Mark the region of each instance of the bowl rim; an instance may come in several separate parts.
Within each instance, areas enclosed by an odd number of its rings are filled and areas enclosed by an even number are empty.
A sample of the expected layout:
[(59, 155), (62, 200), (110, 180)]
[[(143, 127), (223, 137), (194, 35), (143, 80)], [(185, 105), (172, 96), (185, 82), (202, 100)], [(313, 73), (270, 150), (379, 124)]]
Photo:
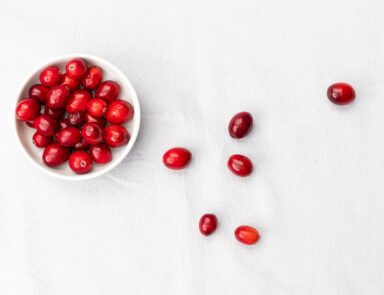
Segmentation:
[(76, 181), (92, 179), (108, 173), (117, 166), (125, 159), (132, 149), (138, 137), (141, 123), (141, 114), (140, 103), (135, 89), (130, 81), (124, 73), (115, 65), (101, 57), (84, 53), (70, 53), (56, 56), (47, 60), (35, 67), (23, 81), (19, 88), (19, 92), (15, 98), (13, 113), (20, 100), (23, 96), (23, 92), (26, 85), (30, 80), (30, 79), (44, 68), (59, 61), (64, 59), (79, 58), (90, 59), (96, 63), (100, 62), (106, 64), (116, 72), (121, 78), (124, 84), (128, 85), (132, 89), (131, 98), (135, 105), (135, 115), (137, 123), (130, 134), (130, 139), (129, 144), (123, 147), (124, 149), (118, 160), (114, 162), (106, 164), (102, 169), (96, 172), (83, 174), (63, 175), (58, 173), (53, 169), (42, 164), (33, 159), (28, 152), (22, 142), (18, 130), (18, 124), (19, 120), (14, 115), (14, 132), (19, 146), (26, 158), (30, 161), (41, 171), (49, 175), (58, 179)]

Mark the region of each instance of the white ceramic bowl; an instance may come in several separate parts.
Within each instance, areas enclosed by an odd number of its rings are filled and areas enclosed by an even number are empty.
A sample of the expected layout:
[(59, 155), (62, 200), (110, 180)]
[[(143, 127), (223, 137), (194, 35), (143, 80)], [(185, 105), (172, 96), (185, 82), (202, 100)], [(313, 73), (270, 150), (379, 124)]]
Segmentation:
[(47, 66), (51, 65), (58, 66), (65, 73), (65, 63), (72, 58), (77, 57), (84, 59), (89, 66), (97, 65), (101, 67), (103, 71), (103, 80), (113, 80), (119, 83), (121, 87), (120, 98), (126, 100), (131, 103), (134, 109), (134, 115), (132, 120), (122, 125), (129, 131), (131, 137), (129, 143), (121, 148), (112, 148), (112, 155), (113, 159), (110, 163), (103, 165), (94, 163), (93, 168), (88, 174), (75, 174), (69, 167), (68, 162), (54, 168), (45, 166), (42, 162), (42, 154), (44, 149), (37, 148), (32, 142), (32, 137), (35, 131), (34, 129), (27, 126), (25, 122), (19, 121), (15, 118), (15, 124), (16, 134), (22, 150), (26, 156), (37, 168), (46, 173), (57, 178), (68, 180), (82, 180), (94, 178), (108, 172), (118, 165), (128, 154), (131, 150), (137, 138), (140, 127), (140, 107), (137, 95), (132, 85), (125, 75), (115, 66), (102, 58), (86, 54), (69, 54), (54, 58), (46, 62), (35, 70), (23, 84), (16, 100), (15, 107), (22, 98), (28, 97), (29, 88), (34, 84), (40, 84), (39, 77), (41, 70)]

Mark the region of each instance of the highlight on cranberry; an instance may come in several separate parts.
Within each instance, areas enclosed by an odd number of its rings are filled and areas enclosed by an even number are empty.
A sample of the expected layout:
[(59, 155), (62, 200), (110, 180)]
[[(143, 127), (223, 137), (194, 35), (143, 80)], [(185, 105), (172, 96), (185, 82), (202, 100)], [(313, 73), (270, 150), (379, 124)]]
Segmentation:
[(336, 83), (329, 86), (327, 92), (328, 99), (335, 104), (340, 105), (345, 105), (350, 103), (354, 101), (355, 97), (356, 96), (355, 91), (352, 86), (346, 83), (345, 83), (339, 82), (341, 83)]
[(103, 69), (96, 65), (87, 65), (86, 61), (80, 58), (73, 58), (66, 63), (65, 68), (61, 69), (55, 65), (48, 66), (41, 71), (38, 81), (27, 90), (25, 98), (21, 99), (18, 103), (15, 110), (16, 118), (35, 130), (31, 140), (36, 147), (43, 150), (42, 161), (47, 167), (55, 167), (67, 162), (74, 173), (81, 174), (88, 173), (96, 165), (104, 165), (112, 161), (113, 155), (113, 150), (129, 143), (130, 133), (122, 124), (131, 121), (134, 115), (134, 110), (132, 105), (120, 96), (121, 87), (118, 82), (111, 80), (103, 81)]
[(182, 147), (174, 147), (165, 152), (163, 156), (163, 162), (165, 166), (171, 169), (176, 170), (180, 170), (186, 167), (189, 163), (192, 157), (192, 156), (191, 152), (187, 149)]

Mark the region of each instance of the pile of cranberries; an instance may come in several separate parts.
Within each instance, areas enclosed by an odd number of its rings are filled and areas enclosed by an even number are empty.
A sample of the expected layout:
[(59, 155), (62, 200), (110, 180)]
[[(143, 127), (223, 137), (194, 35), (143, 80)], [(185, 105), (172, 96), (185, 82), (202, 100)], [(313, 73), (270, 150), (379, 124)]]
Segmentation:
[(119, 98), (120, 86), (117, 82), (109, 80), (103, 82), (103, 70), (97, 66), (88, 67), (85, 61), (79, 58), (75, 58), (66, 62), (65, 73), (61, 73), (59, 68), (55, 66), (48, 66), (41, 71), (39, 78), (41, 84), (34, 84), (29, 90), (28, 97), (21, 99), (16, 108), (16, 115), (17, 119), (25, 122), (30, 127), (36, 130), (32, 138), (33, 143), (39, 148), (44, 148), (42, 159), (44, 164), (50, 167), (55, 167), (64, 163), (68, 160), (69, 166), (75, 173), (82, 174), (91, 171), (93, 163), (102, 164), (109, 163), (112, 159), (112, 153), (111, 148), (116, 148), (127, 144), (130, 138), (130, 134), (122, 124), (132, 119), (134, 112), (132, 105), (126, 101)]

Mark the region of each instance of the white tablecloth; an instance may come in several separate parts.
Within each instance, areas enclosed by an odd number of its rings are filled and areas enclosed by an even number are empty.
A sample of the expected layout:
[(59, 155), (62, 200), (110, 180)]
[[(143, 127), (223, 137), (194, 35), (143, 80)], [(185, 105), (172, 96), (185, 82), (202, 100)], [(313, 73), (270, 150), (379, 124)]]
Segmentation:
[[(123, 294), (265, 294), (287, 295), (354, 294), (383, 295), (384, 290), (384, 2), (380, 0), (310, 1), (303, 0), (215, 1), (206, 0), (178, 1), (13, 1), (2, 0), (0, 12), (0, 158), (0, 294), (76, 295)], [(117, 65), (130, 78), (138, 93), (142, 107), (142, 130), (133, 151), (118, 168), (101, 178), (83, 182), (60, 181), (43, 174), (28, 162), (17, 147), (13, 129), (14, 101), (25, 76), (47, 59), (70, 52), (82, 52), (98, 55)], [(193, 152), (193, 162), (188, 169), (178, 172), (167, 170), (161, 162), (163, 152), (171, 146), (186, 146)], [(350, 106), (338, 107), (329, 103), (325, 95), (328, 85), (337, 81), (345, 81), (355, 85), (358, 99)], [(227, 124), (232, 115), (244, 109), (254, 115), (255, 129), (246, 139), (238, 141), (229, 138)], [(247, 154), (255, 163), (255, 173), (246, 180), (233, 176), (226, 167), (226, 160), (231, 153)], [(257, 245), (248, 248), (234, 240), (233, 231), (241, 223), (257, 227), (262, 237)], [(205, 212), (217, 213), (220, 225), (213, 237), (205, 238), (198, 231), (198, 219)]]

